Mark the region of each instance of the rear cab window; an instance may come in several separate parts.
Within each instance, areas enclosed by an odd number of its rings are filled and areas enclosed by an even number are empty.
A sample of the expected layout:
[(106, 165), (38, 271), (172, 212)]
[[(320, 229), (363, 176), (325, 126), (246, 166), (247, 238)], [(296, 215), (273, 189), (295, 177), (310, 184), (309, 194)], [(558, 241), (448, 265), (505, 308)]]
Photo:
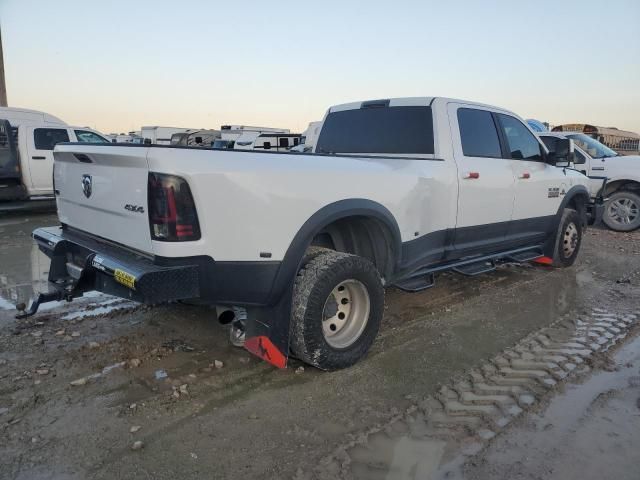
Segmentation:
[(427, 106), (389, 106), (385, 105), (331, 112), (327, 116), (323, 124), (317, 143), (316, 153), (347, 154), (434, 154), (434, 142), (433, 121), (431, 107)]
[(69, 137), (66, 129), (54, 128), (36, 128), (34, 131), (34, 145), (37, 150), (53, 150), (57, 143), (69, 142)]

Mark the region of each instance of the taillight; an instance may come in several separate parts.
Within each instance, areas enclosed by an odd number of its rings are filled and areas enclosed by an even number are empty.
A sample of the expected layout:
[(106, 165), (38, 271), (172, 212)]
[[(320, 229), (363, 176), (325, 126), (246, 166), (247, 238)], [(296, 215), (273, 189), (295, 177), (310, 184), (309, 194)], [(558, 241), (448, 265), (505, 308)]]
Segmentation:
[(180, 177), (156, 173), (149, 173), (148, 182), (148, 211), (151, 236), (152, 240), (175, 242), (184, 241), (192, 241), (200, 239), (201, 235), (195, 206), (188, 183)]

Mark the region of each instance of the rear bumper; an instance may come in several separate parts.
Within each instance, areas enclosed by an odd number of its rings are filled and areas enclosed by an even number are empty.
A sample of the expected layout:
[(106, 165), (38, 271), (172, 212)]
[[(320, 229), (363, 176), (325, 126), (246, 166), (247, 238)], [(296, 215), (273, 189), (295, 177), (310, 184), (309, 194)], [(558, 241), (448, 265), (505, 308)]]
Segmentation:
[(149, 304), (188, 299), (199, 299), (206, 303), (251, 306), (266, 306), (274, 303), (279, 299), (271, 296), (281, 262), (216, 262), (209, 256), (175, 257), (146, 257), (74, 230), (55, 227), (34, 229), (33, 236), (42, 251), (52, 259), (48, 280), (56, 287), (72, 284), (81, 291), (95, 290)]
[(199, 299), (207, 303), (246, 306), (249, 314), (246, 326), (246, 339), (245, 348), (281, 369), (286, 366), (289, 346), (289, 330), (291, 299), (291, 284), (283, 292), (279, 292), (276, 285), (280, 262), (216, 262), (210, 257), (194, 257), (176, 258), (156, 257), (152, 259), (101, 241), (81, 233), (59, 227), (37, 228), (32, 234), (42, 251), (51, 258), (49, 273), (50, 292), (38, 294), (32, 301), (28, 309), (18, 314), (19, 319), (35, 314), (41, 303), (64, 299), (69, 300), (94, 290), (148, 304), (162, 303), (169, 301)]
[(200, 294), (199, 269), (197, 265), (190, 264), (166, 266), (157, 265), (152, 260), (116, 247), (100, 243), (89, 237), (66, 231), (59, 227), (50, 227), (34, 230), (33, 236), (42, 251), (52, 259), (49, 274), (49, 283), (54, 289), (66, 291), (66, 296), (76, 297), (89, 290), (95, 290), (149, 304), (186, 299), (198, 298)]

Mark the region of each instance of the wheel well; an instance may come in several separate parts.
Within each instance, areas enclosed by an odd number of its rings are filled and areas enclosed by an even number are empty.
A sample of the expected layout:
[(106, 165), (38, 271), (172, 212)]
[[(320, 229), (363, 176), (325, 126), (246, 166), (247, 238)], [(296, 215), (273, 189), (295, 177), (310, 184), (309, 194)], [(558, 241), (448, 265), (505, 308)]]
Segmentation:
[(587, 206), (589, 203), (589, 198), (587, 194), (581, 194), (579, 193), (570, 198), (565, 207), (576, 210), (586, 225), (587, 221)]
[(395, 259), (393, 235), (385, 223), (376, 218), (364, 216), (349, 216), (335, 221), (326, 226), (314, 236), (311, 246), (319, 246), (332, 249), (341, 252), (357, 255), (369, 259), (376, 267), (382, 276), (388, 278), (393, 272)]
[(640, 191), (640, 182), (635, 181), (631, 180), (617, 180), (607, 184), (605, 192), (605, 197), (610, 195), (618, 191), (623, 190), (633, 190)]

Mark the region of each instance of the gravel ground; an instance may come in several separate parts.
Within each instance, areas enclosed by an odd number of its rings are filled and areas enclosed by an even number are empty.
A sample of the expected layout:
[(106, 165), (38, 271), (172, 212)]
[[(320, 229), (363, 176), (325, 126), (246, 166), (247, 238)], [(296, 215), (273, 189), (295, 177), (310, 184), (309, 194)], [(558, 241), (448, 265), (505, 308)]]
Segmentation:
[[(473, 278), (441, 274), (435, 287), (417, 295), (388, 290), (386, 312), (380, 335), (368, 357), (351, 369), (326, 374), (293, 361), (287, 370), (277, 370), (227, 343), (227, 329), (218, 323), (212, 310), (202, 307), (175, 305), (148, 308), (100, 295), (67, 304), (58, 304), (27, 320), (15, 321), (10, 304), (25, 300), (46, 274), (47, 263), (28, 238), (34, 226), (55, 224), (54, 216), (0, 217), (0, 446), (0, 478), (37, 479), (190, 478), (312, 478), (332, 475), (328, 466), (353, 444), (367, 439), (372, 431), (415, 409), (446, 385), (537, 331), (563, 319), (580, 317), (598, 308), (627, 313), (639, 310), (640, 232), (625, 234), (590, 228), (576, 266), (566, 270), (552, 270), (545, 267), (504, 265), (493, 273)], [(527, 429), (535, 415), (545, 418), (543, 407), (562, 395), (564, 386), (547, 393), (465, 462), (455, 473), (473, 478), (570, 478), (584, 472), (566, 451), (574, 466), (560, 467), (561, 455), (547, 471), (536, 466), (549, 460), (541, 449), (537, 459), (511, 467), (514, 454), (527, 457), (531, 442), (551, 443), (559, 429), (573, 430), (573, 424), (548, 422), (558, 427), (536, 430), (536, 439), (528, 440)], [(628, 458), (638, 450), (616, 449), (615, 443), (634, 440), (600, 420), (585, 424), (581, 439), (602, 431), (597, 443), (581, 442), (584, 454)], [(598, 399), (583, 415), (601, 416), (615, 409), (626, 413), (636, 394), (621, 381), (620, 393)], [(447, 453), (429, 448), (436, 469), (466, 445), (449, 441)], [(381, 466), (375, 478), (427, 478), (410, 469), (401, 477), (395, 477)], [(620, 462), (620, 478), (630, 478), (638, 469), (628, 472), (629, 463)], [(629, 341), (622, 347), (637, 353), (639, 343)], [(358, 477), (358, 473), (347, 470), (335, 475)], [(605, 367), (593, 364), (593, 377)]]

